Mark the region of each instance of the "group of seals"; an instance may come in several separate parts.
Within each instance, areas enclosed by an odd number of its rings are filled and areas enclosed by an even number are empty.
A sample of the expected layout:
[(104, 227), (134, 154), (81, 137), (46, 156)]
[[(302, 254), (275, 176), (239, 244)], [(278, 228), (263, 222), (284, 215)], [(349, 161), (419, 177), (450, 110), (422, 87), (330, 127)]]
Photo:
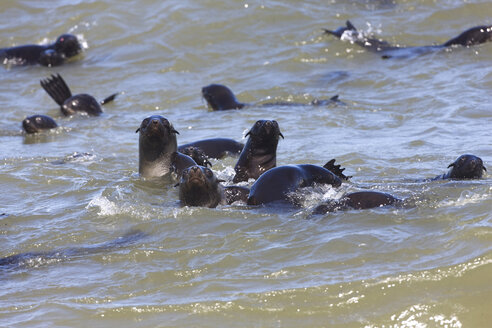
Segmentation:
[(479, 26), (473, 27), (463, 32), (457, 36), (440, 45), (433, 45), (406, 47), (396, 46), (391, 44), (386, 41), (374, 38), (367, 37), (363, 33), (359, 32), (356, 28), (350, 21), (346, 21), (346, 26), (343, 26), (335, 30), (324, 29), (325, 33), (332, 35), (340, 39), (347, 39), (356, 44), (372, 52), (381, 53), (383, 58), (400, 57), (404, 57), (426, 53), (435, 50), (453, 46), (470, 46), (492, 41), (492, 26)]
[(45, 66), (58, 66), (64, 63), (68, 59), (75, 56), (81, 52), (82, 48), (76, 36), (69, 34), (64, 34), (59, 36), (54, 43), (47, 45), (24, 45), (0, 49), (0, 59), (5, 63), (9, 63), (15, 65), (32, 65), (39, 64)]
[[(208, 105), (212, 110), (217, 111), (236, 109), (241, 109), (247, 106), (251, 106), (248, 104), (239, 102), (231, 89), (224, 85), (220, 84), (211, 84), (202, 88), (202, 97), (206, 100)], [(321, 99), (316, 99), (311, 101), (310, 105), (318, 106), (322, 106), (336, 103), (343, 104), (338, 98), (338, 95), (336, 95), (327, 100)], [(273, 103), (266, 103), (260, 106), (304, 106), (305, 104), (294, 103), (290, 102), (277, 102)]]

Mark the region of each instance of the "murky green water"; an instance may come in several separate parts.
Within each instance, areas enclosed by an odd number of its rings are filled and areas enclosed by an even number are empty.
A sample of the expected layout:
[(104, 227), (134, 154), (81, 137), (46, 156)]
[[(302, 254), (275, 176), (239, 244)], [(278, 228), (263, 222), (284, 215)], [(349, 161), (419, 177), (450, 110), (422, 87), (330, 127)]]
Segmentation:
[[(419, 181), (446, 172), (447, 165), (466, 152), (481, 156), (489, 170), (492, 166), (491, 134), (492, 43), (470, 48), (458, 48), (403, 60), (382, 60), (379, 56), (322, 34), (322, 28), (336, 28), (349, 19), (362, 30), (373, 30), (388, 41), (406, 45), (439, 44), (474, 25), (491, 24), (492, 3), (488, 1), (305, 1), (228, 1), (1, 1), (0, 5), (0, 46), (49, 42), (64, 32), (76, 33), (87, 45), (79, 60), (58, 68), (32, 67), (0, 67), (0, 179), (3, 191), (0, 201), (0, 256), (102, 244), (137, 228), (147, 235), (123, 248), (47, 261), (37, 257), (20, 268), (0, 271), (0, 325), (7, 327), (59, 326), (90, 327), (487, 327), (492, 319), (492, 188), (490, 174), (480, 181)], [(179, 207), (178, 190), (168, 181), (142, 181), (138, 176), (138, 135), (134, 133), (143, 118), (156, 113), (167, 117), (179, 132), (180, 144), (212, 136), (240, 139), (257, 119), (276, 119), (285, 138), (279, 142), (277, 164), (323, 163), (335, 157), (354, 178), (339, 190), (318, 187), (305, 193), (304, 208), (290, 211), (229, 205), (215, 209)], [(307, 220), (310, 210), (322, 199), (365, 188), (376, 189), (414, 200), (414, 208), (350, 211)], [(60, 72), (74, 93), (89, 93), (100, 99), (118, 91), (123, 92), (101, 117), (65, 117), (40, 86), (38, 80)], [(296, 101), (305, 102), (338, 94), (346, 106), (263, 107), (253, 106), (241, 111), (209, 112), (200, 94), (201, 87), (211, 83), (228, 84), (242, 102)], [(21, 120), (35, 113), (53, 116), (61, 127), (53, 132), (34, 137), (21, 135)], [(213, 168), (222, 179), (232, 179), (235, 158), (213, 161)]]

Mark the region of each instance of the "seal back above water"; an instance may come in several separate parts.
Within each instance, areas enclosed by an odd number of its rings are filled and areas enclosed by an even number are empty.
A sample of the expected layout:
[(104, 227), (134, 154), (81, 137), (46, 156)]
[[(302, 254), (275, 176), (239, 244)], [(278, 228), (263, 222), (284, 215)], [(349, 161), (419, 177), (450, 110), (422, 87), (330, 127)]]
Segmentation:
[(290, 194), (297, 191), (299, 188), (312, 186), (316, 183), (321, 184), (329, 184), (335, 187), (339, 187), (342, 182), (340, 178), (330, 171), (320, 166), (309, 164), (303, 164), (301, 165), (288, 165), (276, 167), (269, 170), (260, 176), (253, 185), (250, 190), (248, 201), (248, 205), (257, 205), (275, 202), (286, 202), (297, 205), (295, 199), (292, 198)]

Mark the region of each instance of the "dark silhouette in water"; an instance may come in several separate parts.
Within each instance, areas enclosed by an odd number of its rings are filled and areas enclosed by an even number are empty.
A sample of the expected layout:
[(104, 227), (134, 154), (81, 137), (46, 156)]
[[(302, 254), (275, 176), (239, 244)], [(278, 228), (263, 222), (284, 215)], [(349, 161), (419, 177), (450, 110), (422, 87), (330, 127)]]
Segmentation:
[(375, 191), (363, 191), (359, 192), (348, 193), (338, 200), (330, 200), (317, 206), (311, 214), (323, 214), (342, 210), (357, 209), (367, 209), (385, 206), (402, 204), (403, 201), (389, 194)]
[(440, 45), (415, 46), (405, 47), (396, 46), (391, 44), (386, 41), (379, 39), (367, 37), (363, 33), (359, 32), (351, 22), (347, 21), (345, 26), (343, 26), (335, 30), (324, 29), (325, 33), (329, 34), (341, 39), (346, 37), (348, 40), (372, 52), (381, 53), (383, 58), (400, 57), (406, 57), (423, 54), (452, 46), (470, 46), (492, 41), (492, 26), (477, 26), (469, 29), (457, 36)]
[(45, 115), (33, 115), (23, 119), (22, 124), (23, 128), (27, 134), (32, 134), (51, 129), (55, 128), (59, 125), (50, 117)]
[(433, 180), (449, 179), (478, 179), (482, 178), (484, 170), (486, 172), (486, 168), (483, 164), (482, 159), (474, 155), (465, 154), (458, 157), (453, 163), (449, 164), (448, 168), (451, 168), (446, 174), (440, 175), (434, 178)]
[(64, 79), (58, 74), (56, 75), (51, 75), (51, 77), (40, 81), (41, 86), (60, 107), (63, 114), (67, 116), (76, 114), (77, 113), (85, 113), (91, 116), (97, 116), (101, 114), (102, 110), (100, 105), (104, 105), (114, 100), (118, 93), (113, 94), (99, 103), (94, 97), (88, 94), (77, 94), (72, 96), (72, 94)]
[[(218, 84), (212, 84), (202, 88), (202, 96), (207, 102), (209, 107), (215, 111), (235, 109), (239, 109), (252, 105), (239, 102), (233, 92), (229, 88), (224, 85)], [(344, 103), (338, 100), (338, 95), (336, 95), (327, 100), (314, 99), (309, 105), (318, 106), (322, 106), (337, 103)], [(305, 106), (306, 104), (287, 102), (275, 102), (273, 103), (268, 103), (262, 104), (259, 106)]]
[(0, 259), (0, 269), (13, 269), (27, 267), (34, 267), (52, 262), (57, 262), (71, 259), (87, 255), (91, 255), (101, 253), (106, 253), (121, 248), (129, 246), (147, 235), (139, 230), (132, 230), (126, 234), (111, 241), (95, 245), (89, 246), (72, 247), (63, 249), (41, 252), (29, 252), (8, 256)]
[(39, 64), (45, 66), (58, 66), (64, 63), (66, 59), (70, 58), (80, 53), (82, 48), (76, 36), (69, 34), (62, 34), (53, 44), (45, 45), (25, 45), (0, 49), (0, 60), (2, 60), (4, 64), (23, 65), (32, 65)]

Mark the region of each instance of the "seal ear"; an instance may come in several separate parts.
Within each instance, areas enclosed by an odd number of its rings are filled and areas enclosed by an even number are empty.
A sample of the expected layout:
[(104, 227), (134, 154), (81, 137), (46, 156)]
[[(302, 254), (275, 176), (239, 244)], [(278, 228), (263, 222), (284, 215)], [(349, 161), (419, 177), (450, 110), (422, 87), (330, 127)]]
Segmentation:
[(251, 130), (249, 130), (245, 136), (246, 137), (250, 135), (251, 135)]
[(222, 182), (227, 182), (225, 180), (221, 179), (217, 179), (217, 182), (221, 183)]
[(140, 131), (140, 127), (134, 132), (138, 133)]
[(483, 170), (486, 171), (487, 171), (486, 167), (482, 165)]
[(449, 164), (447, 168), (454, 167), (455, 166), (455, 162), (454, 162), (450, 164)]
[(179, 132), (176, 130), (172, 128), (171, 131), (171, 132), (179, 135)]
[(180, 186), (180, 184), (179, 182), (177, 183), (172, 187), (176, 187)]
[(281, 139), (285, 139), (282, 133), (279, 131), (279, 136), (283, 138)]

